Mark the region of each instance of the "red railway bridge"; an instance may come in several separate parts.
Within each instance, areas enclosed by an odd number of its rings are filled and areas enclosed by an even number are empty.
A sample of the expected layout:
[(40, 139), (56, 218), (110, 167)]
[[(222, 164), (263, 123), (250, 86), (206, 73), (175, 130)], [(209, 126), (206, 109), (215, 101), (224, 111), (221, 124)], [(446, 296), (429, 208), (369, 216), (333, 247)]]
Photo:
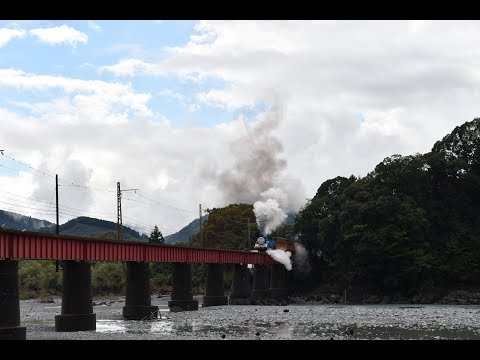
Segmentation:
[[(5, 229), (0, 228), (0, 339), (26, 339), (26, 328), (20, 325), (19, 289), (18, 280), (18, 259), (53, 260), (63, 261), (63, 285), (61, 314), (55, 316), (55, 331), (83, 331), (96, 329), (96, 315), (93, 310), (91, 279), (91, 261), (119, 261), (126, 262), (126, 293), (122, 316), (127, 319), (138, 320), (158, 317), (158, 306), (151, 306), (151, 299), (148, 262), (172, 262), (172, 288), (171, 299), (168, 304), (170, 311), (183, 311), (198, 310), (198, 301), (193, 299), (191, 272), (191, 263), (207, 263), (207, 271), (206, 294), (203, 298), (203, 307), (223, 305), (250, 304), (267, 297), (281, 298), (286, 296), (289, 277), (283, 266), (265, 254), (252, 252), (151, 244), (146, 243), (89, 238)], [(224, 264), (233, 264), (232, 288), (228, 297), (224, 295)], [(250, 274), (246, 264), (254, 264), (252, 292), (249, 284)]]

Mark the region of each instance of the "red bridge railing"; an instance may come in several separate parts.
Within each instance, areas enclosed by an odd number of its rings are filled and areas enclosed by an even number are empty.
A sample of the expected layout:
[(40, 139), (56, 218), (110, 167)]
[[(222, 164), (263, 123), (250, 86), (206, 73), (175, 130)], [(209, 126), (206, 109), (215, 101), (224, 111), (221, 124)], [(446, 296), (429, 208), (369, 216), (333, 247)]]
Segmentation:
[(0, 228), (0, 258), (19, 259), (98, 261), (131, 261), (164, 262), (213, 263), (271, 264), (278, 263), (268, 255), (252, 252), (216, 249), (187, 247), (168, 245), (161, 245), (127, 241), (118, 241), (103, 239), (78, 237), (45, 233), (21, 231)]

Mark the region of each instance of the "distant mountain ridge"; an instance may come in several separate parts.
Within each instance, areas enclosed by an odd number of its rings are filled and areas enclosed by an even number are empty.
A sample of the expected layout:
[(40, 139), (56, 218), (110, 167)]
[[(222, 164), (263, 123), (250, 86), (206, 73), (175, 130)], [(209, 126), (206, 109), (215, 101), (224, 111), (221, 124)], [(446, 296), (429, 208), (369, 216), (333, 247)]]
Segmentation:
[(1, 210), (0, 211), (0, 227), (14, 229), (19, 230), (36, 231), (40, 231), (40, 229), (56, 225), (46, 220), (42, 220), (22, 215), (17, 213)]
[[(117, 231), (117, 224), (113, 222), (89, 217), (77, 217), (59, 226), (60, 234), (84, 237), (103, 237), (115, 240)], [(31, 217), (8, 211), (0, 210), (0, 226), (6, 228), (39, 232), (55, 233), (55, 224), (46, 220)], [(188, 242), (192, 236), (199, 232), (199, 221), (196, 219), (174, 234), (165, 236), (165, 244), (174, 244), (178, 242)], [(128, 227), (123, 226), (123, 236), (124, 240), (132, 240), (148, 242), (148, 236), (140, 233)], [(208, 214), (203, 219), (204, 222), (208, 219)]]
[[(60, 234), (84, 237), (102, 237), (112, 239), (116, 239), (117, 228), (117, 224), (113, 222), (89, 217), (78, 217), (59, 226)], [(55, 233), (55, 224), (46, 220), (42, 220), (7, 211), (0, 210), (0, 226), (4, 228), (41, 232)], [(141, 241), (148, 242), (148, 236), (142, 234), (128, 227), (123, 226), (123, 239), (128, 240)]]
[[(87, 217), (77, 217), (59, 226), (60, 234), (84, 237), (99, 237), (111, 239), (116, 239), (117, 231), (117, 223), (100, 219)], [(148, 236), (140, 234), (140, 233), (123, 225), (123, 240), (134, 240), (148, 242)], [(53, 233), (55, 232), (55, 226), (50, 226), (39, 230), (41, 231)]]
[[(77, 217), (59, 226), (60, 234), (83, 237), (101, 237), (112, 239), (116, 239), (117, 227), (117, 223), (100, 219), (87, 217)], [(55, 233), (55, 224), (49, 221), (35, 218), (8, 211), (0, 210), (0, 227), (14, 229), (40, 232)], [(164, 237), (166, 244), (187, 243), (191, 240), (191, 237), (198, 233), (200, 229), (198, 219), (195, 219), (176, 233)], [(128, 227), (123, 226), (123, 240), (132, 240), (148, 242), (149, 236), (138, 232)], [(290, 224), (294, 222), (294, 214), (289, 213), (285, 223)], [(204, 224), (208, 218), (207, 213), (202, 219)]]
[[(200, 228), (198, 219), (195, 219), (176, 233), (169, 235), (164, 237), (166, 244), (174, 244), (179, 242), (186, 243), (190, 241), (191, 237), (199, 232)], [(206, 222), (208, 218), (208, 214), (202, 218), (202, 223)]]

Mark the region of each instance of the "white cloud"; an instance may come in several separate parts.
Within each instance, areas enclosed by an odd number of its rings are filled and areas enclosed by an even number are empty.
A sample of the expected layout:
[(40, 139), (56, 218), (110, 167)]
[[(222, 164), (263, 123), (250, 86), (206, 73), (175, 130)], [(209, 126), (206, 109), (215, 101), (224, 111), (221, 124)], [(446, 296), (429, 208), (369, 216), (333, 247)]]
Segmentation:
[[(16, 69), (0, 69), (0, 87), (12, 88), (21, 90), (44, 91), (55, 89), (62, 89), (65, 95), (46, 102), (28, 103), (28, 108), (37, 113), (56, 113), (62, 120), (75, 122), (81, 114), (88, 115), (84, 121), (97, 122), (109, 122), (126, 121), (124, 110), (132, 111), (139, 116), (151, 116), (152, 113), (147, 104), (151, 97), (148, 93), (135, 93), (131, 86), (119, 83), (113, 83), (97, 80), (83, 80), (57, 76), (32, 74)], [(113, 106), (122, 105), (122, 111), (112, 112)]]
[(137, 59), (125, 59), (114, 65), (108, 66), (103, 66), (99, 68), (100, 72), (110, 72), (117, 76), (132, 76), (143, 73), (151, 75), (153, 74), (156, 75), (164, 74), (165, 72), (160, 67), (153, 64), (147, 63), (141, 60)]
[(64, 25), (48, 28), (38, 28), (29, 30), (30, 34), (37, 37), (41, 41), (52, 45), (65, 44), (72, 45), (70, 46), (75, 47), (77, 43), (87, 43), (88, 39), (88, 35), (77, 30), (67, 25), (63, 24)]
[[(142, 201), (133, 194), (125, 195), (123, 211), (125, 216), (153, 225), (165, 226), (176, 230), (194, 218), (199, 203), (206, 207), (222, 206), (222, 198), (216, 183), (211, 179), (234, 162), (229, 144), (253, 124), (238, 120), (224, 122), (212, 128), (171, 126), (185, 119), (166, 119), (149, 109), (150, 94), (136, 91), (132, 85), (121, 83), (122, 77), (174, 75), (186, 82), (195, 81), (201, 83), (189, 102), (178, 93), (167, 89), (162, 94), (184, 102), (187, 110), (194, 110), (200, 105), (233, 110), (237, 113), (264, 103), (281, 105), (280, 126), (272, 131), (284, 147), (277, 155), (288, 160), (284, 179), (300, 178), (299, 182), (289, 181), (292, 192), (304, 185), (308, 199), (312, 197), (322, 182), (338, 175), (364, 175), (386, 156), (429, 151), (435, 142), (458, 125), (478, 116), (480, 45), (480, 23), (467, 21), (454, 22), (362, 21), (313, 22), (305, 21), (205, 21), (198, 24), (187, 44), (166, 49), (161, 61), (156, 62), (144, 56), (125, 58), (115, 64), (107, 64), (99, 69), (120, 76), (116, 83), (33, 74), (11, 69), (0, 70), (0, 88), (12, 89), (12, 97), (23, 112), (0, 108), (0, 144), (20, 158), (48, 171), (80, 178), (88, 185), (113, 189), (113, 193), (92, 192), (85, 194), (89, 210), (111, 213), (115, 222), (116, 181), (121, 181), (123, 187), (138, 187), (147, 195), (165, 204), (193, 211), (188, 213), (126, 200), (126, 196)], [(52, 184), (42, 183), (32, 173), (17, 176), (22, 189), (34, 189), (48, 199)], [(75, 206), (73, 191), (80, 189), (64, 187), (62, 195), (66, 206)], [(0, 186), (10, 186), (20, 191), (9, 177), (0, 176)], [(208, 88), (208, 79), (218, 80), (225, 87)], [(40, 96), (28, 101), (18, 95), (25, 92)], [(298, 191), (299, 202), (305, 201)], [(249, 151), (248, 141), (243, 149)], [(360, 122), (359, 113), (366, 119)]]
[[(61, 179), (70, 179), (78, 184), (112, 191), (108, 192), (74, 187), (61, 182), (60, 191), (62, 222), (79, 215), (99, 217), (116, 222), (116, 183), (120, 180), (122, 188), (139, 188), (139, 193), (167, 205), (187, 211), (182, 211), (152, 203), (131, 192), (125, 193), (122, 199), (123, 224), (140, 224), (145, 231), (151, 231), (155, 223), (165, 233), (175, 232), (198, 216), (198, 203), (210, 208), (219, 204), (219, 196), (216, 186), (201, 176), (208, 164), (216, 169), (223, 168), (222, 159), (219, 155), (242, 128), (240, 122), (226, 123), (211, 129), (198, 128), (182, 129), (174, 128), (167, 123), (132, 117), (123, 122), (91, 122), (88, 113), (79, 111), (73, 121), (63, 121), (64, 117), (73, 116), (69, 108), (61, 105), (41, 108), (41, 116), (23, 116), (8, 110), (0, 108), (2, 123), (0, 142), (6, 153), (50, 174), (58, 173)], [(4, 176), (0, 171), (0, 187), (16, 194), (41, 200), (50, 201), (54, 187), (54, 179), (35, 173), (23, 173), (16, 177)], [(38, 211), (20, 208), (18, 212), (39, 217), (44, 215)], [(70, 211), (67, 207), (89, 211)], [(53, 222), (54, 215), (43, 217)], [(1, 207), (14, 211), (15, 207)], [(18, 168), (28, 170), (17, 164), (13, 164)], [(13, 186), (13, 179), (19, 180)]]
[[(473, 21), (338, 21), (331, 22), (304, 21), (200, 21), (196, 27), (196, 31), (185, 45), (166, 49), (169, 56), (158, 62), (130, 58), (102, 68), (119, 76), (176, 75), (183, 79), (200, 81), (211, 78), (220, 80), (227, 85), (221, 88), (199, 90), (195, 95), (198, 101), (208, 106), (232, 110), (254, 106), (262, 102), (271, 103), (272, 92), (281, 94), (284, 110), (283, 122), (277, 132), (283, 143), (291, 172), (302, 175), (310, 193), (314, 193), (323, 180), (338, 175), (364, 175), (385, 157), (395, 153), (409, 154), (429, 151), (435, 142), (456, 126), (479, 115), (477, 105), (480, 89), (480, 46), (478, 40), (480, 33), (480, 23)], [(367, 117), (363, 124), (358, 116), (361, 111)]]
[(101, 32), (102, 31), (102, 27), (94, 21), (92, 20), (88, 20), (88, 27), (93, 30), (97, 32)]
[(21, 29), (20, 30), (7, 28), (0, 28), (0, 48), (4, 47), (6, 45), (12, 40), (15, 38), (21, 38), (25, 37), (26, 33), (26, 31)]

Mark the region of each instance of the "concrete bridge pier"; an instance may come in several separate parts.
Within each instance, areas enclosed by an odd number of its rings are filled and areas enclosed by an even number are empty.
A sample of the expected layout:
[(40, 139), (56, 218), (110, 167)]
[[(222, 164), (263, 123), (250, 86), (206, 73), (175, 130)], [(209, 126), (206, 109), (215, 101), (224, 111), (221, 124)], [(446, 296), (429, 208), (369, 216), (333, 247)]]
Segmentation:
[(267, 265), (262, 264), (254, 265), (254, 278), (252, 295), (251, 296), (252, 304), (256, 304), (258, 300), (264, 299), (270, 297), (269, 282), (268, 271)]
[(18, 272), (18, 260), (0, 260), (0, 340), (26, 340), (26, 328), (20, 326), (20, 310), (19, 295)]
[(228, 297), (224, 295), (224, 265), (219, 263), (208, 263), (207, 266), (206, 293), (206, 294), (203, 298), (203, 303), (202, 307), (225, 305), (229, 304), (228, 303)]
[(198, 310), (198, 301), (193, 299), (191, 265), (190, 263), (177, 263), (172, 263), (173, 268), (171, 301), (167, 302), (171, 312), (189, 311)]
[(61, 314), (55, 316), (55, 331), (60, 332), (83, 331), (96, 330), (96, 315), (93, 311), (91, 279), (91, 263), (83, 261), (63, 261), (63, 290)]
[(131, 320), (137, 320), (154, 319), (158, 317), (158, 306), (152, 306), (151, 303), (150, 282), (149, 273), (149, 264), (144, 262), (138, 262), (130, 261), (126, 263), (126, 292), (125, 305), (123, 308), (123, 318)]
[(288, 276), (288, 272), (283, 265), (271, 265), (270, 270), (270, 294), (273, 298), (281, 300), (287, 298), (288, 292), (287, 282)]
[(251, 299), (249, 283), (249, 278), (250, 274), (246, 264), (235, 264), (234, 266), (232, 282), (232, 290), (229, 295), (229, 305), (251, 305)]
[(295, 288), (295, 279), (294, 270), (292, 269), (291, 271), (287, 271), (287, 278), (286, 285), (288, 293), (289, 294), (291, 294), (292, 293), (294, 288)]

